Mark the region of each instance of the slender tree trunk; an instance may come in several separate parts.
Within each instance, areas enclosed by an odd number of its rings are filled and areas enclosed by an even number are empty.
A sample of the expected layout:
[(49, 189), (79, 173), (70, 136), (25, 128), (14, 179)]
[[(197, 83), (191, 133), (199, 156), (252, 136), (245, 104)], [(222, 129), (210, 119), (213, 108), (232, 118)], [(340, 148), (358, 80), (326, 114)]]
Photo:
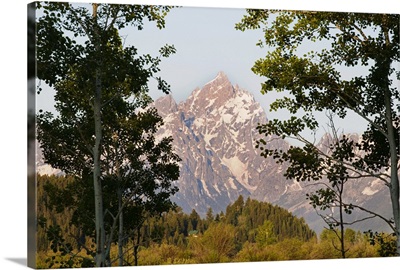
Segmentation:
[(123, 266), (124, 259), (123, 248), (124, 235), (123, 234), (123, 213), (121, 207), (122, 209), (122, 191), (120, 187), (118, 190), (118, 200), (119, 218), (119, 226), (118, 245), (118, 250), (119, 266)]
[(140, 242), (140, 226), (138, 226), (137, 233), (136, 245), (135, 243), (134, 246), (134, 265), (137, 266), (138, 266), (138, 250)]
[[(338, 183), (336, 184), (336, 188), (339, 195), (339, 216), (340, 236), (337, 235), (340, 242), (341, 247), (340, 248), (342, 258), (346, 258), (346, 254), (344, 238), (344, 227), (343, 208), (343, 204), (344, 206), (343, 199), (344, 186), (346, 182), (345, 172), (344, 174), (343, 170), (346, 170), (342, 160), (340, 163), (340, 169), (339, 174), (340, 172)], [(335, 143), (339, 143), (340, 141), (338, 135), (334, 126), (332, 115), (330, 115), (329, 119), (330, 119), (333, 135), (335, 139)]]
[[(93, 105), (94, 117), (95, 139), (95, 144), (93, 150), (93, 157), (94, 163), (93, 174), (95, 209), (95, 220), (96, 242), (96, 252), (95, 263), (96, 267), (105, 266), (105, 233), (103, 211), (103, 198), (102, 194), (101, 171), (100, 161), (102, 136), (101, 104), (102, 96), (102, 86), (101, 77), (99, 69), (100, 65), (96, 66), (95, 83), (95, 89)], [(98, 4), (93, 4), (93, 21), (97, 20), (96, 16), (97, 12)], [(95, 30), (96, 51), (100, 51), (100, 45), (98, 42), (98, 35)], [(94, 27), (97, 27), (96, 23)]]
[(340, 236), (341, 248), (341, 252), (342, 258), (346, 258), (346, 252), (344, 242), (344, 229), (343, 210), (343, 193), (344, 181), (342, 178), (340, 181), (339, 202), (340, 208), (339, 206), (340, 224)]
[(397, 240), (397, 254), (400, 255), (400, 218), (399, 195), (399, 180), (397, 168), (398, 164), (397, 148), (395, 131), (393, 125), (390, 90), (389, 91), (389, 87), (385, 87), (384, 96), (385, 102), (386, 118), (388, 133), (388, 138), (390, 151), (391, 175), (390, 189), (390, 193), (392, 208), (396, 231), (395, 232)]
[[(390, 79), (389, 77), (391, 65), (391, 58), (387, 54), (383, 53), (382, 58), (378, 58), (376, 61), (381, 64), (383, 70), (382, 74), (386, 74), (386, 77), (383, 79), (382, 86), (384, 96), (385, 112), (388, 139), (390, 155), (390, 172), (391, 176), (390, 189), (390, 195), (391, 199), (393, 216), (395, 225), (396, 245), (397, 256), (400, 256), (400, 217), (399, 194), (399, 178), (397, 168), (399, 160), (397, 154), (398, 150), (398, 146), (396, 142), (396, 133), (393, 124), (393, 120), (392, 101), (392, 96), (390, 88)], [(384, 48), (385, 48), (384, 52), (391, 47), (389, 31), (387, 24), (387, 16), (385, 15), (383, 22), (382, 29), (384, 33), (386, 41), (385, 40)]]
[(100, 151), (102, 135), (101, 114), (101, 80), (98, 74), (96, 74), (96, 86), (94, 102), (94, 109), (95, 131), (95, 145), (93, 151), (94, 164), (93, 175), (94, 185), (95, 207), (95, 216), (96, 238), (96, 268), (104, 265), (105, 258), (104, 254), (105, 234), (104, 228), (103, 205), (102, 186), (101, 179), (100, 156)]

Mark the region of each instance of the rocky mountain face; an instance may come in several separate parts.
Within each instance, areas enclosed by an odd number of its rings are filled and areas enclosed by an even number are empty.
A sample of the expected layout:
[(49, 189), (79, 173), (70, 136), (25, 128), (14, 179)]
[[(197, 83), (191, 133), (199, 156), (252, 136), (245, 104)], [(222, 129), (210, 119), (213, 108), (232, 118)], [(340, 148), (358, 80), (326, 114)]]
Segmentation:
[[(237, 86), (233, 86), (225, 74), (221, 72), (214, 79), (203, 86), (194, 90), (187, 100), (177, 104), (171, 95), (160, 98), (153, 103), (164, 119), (164, 125), (160, 131), (160, 136), (173, 136), (175, 150), (182, 160), (180, 167), (180, 178), (178, 182), (179, 191), (173, 200), (187, 212), (194, 209), (203, 217), (210, 206), (215, 213), (224, 211), (227, 205), (237, 199), (239, 195), (273, 203), (283, 207), (297, 215), (304, 217), (310, 227), (319, 232), (326, 225), (306, 199), (306, 194), (320, 187), (308, 182), (289, 181), (283, 176), (286, 166), (277, 164), (270, 158), (266, 159), (260, 156), (255, 146), (255, 140), (260, 137), (256, 129), (258, 123), (264, 123), (268, 120), (265, 112), (250, 93)], [(346, 183), (345, 199), (366, 207), (370, 206), (386, 216), (390, 216), (390, 203), (387, 190), (378, 180), (370, 179), (361, 179)], [(388, 226), (376, 219), (355, 224), (354, 229), (371, 228), (377, 230), (388, 230)], [(267, 138), (269, 148), (288, 149), (289, 143), (283, 140), (275, 138)], [(326, 134), (319, 143), (319, 147), (327, 151), (332, 138)], [(367, 217), (356, 211), (350, 217), (361, 219)], [(352, 139), (359, 140), (358, 135), (354, 134)]]
[[(379, 214), (389, 220), (392, 215), (390, 197), (388, 188), (380, 179), (369, 177), (357, 178), (349, 179), (345, 184), (343, 195), (343, 202), (349, 204), (357, 205), (363, 208)], [(324, 188), (324, 183), (329, 185), (328, 180), (324, 179), (317, 182), (304, 182), (300, 183), (301, 188), (282, 195), (275, 203), (287, 209), (297, 216), (304, 217), (310, 227), (319, 232), (327, 226), (321, 217), (317, 215), (315, 209), (312, 208), (306, 198), (307, 193), (315, 192), (318, 189)], [(392, 232), (389, 225), (381, 219), (376, 217), (372, 218), (373, 214), (361, 210), (353, 209), (351, 215), (344, 214), (344, 221), (351, 224), (351, 228), (362, 232), (367, 230)], [(325, 134), (320, 140), (316, 146), (326, 154), (330, 155), (329, 145), (335, 141), (329, 134)], [(338, 208), (334, 208), (332, 212), (328, 211), (323, 212), (318, 211), (325, 216), (332, 215), (338, 218)], [(361, 137), (357, 134), (346, 134), (351, 140), (361, 142)], [(354, 171), (348, 174), (352, 177), (357, 177), (360, 175)], [(357, 152), (356, 156), (363, 156), (363, 152)]]
[[(216, 78), (208, 83), (202, 88), (195, 89), (186, 101), (177, 104), (170, 95), (161, 98), (155, 101), (154, 105), (164, 119), (164, 125), (160, 131), (160, 136), (173, 135), (175, 151), (182, 158), (180, 176), (178, 184), (180, 190), (174, 199), (186, 212), (195, 209), (200, 215), (204, 215), (210, 206), (214, 212), (224, 211), (227, 205), (241, 195), (245, 197), (251, 196), (270, 201), (276, 200), (285, 190), (285, 184), (281, 179), (282, 167), (276, 165), (273, 160), (261, 158), (255, 147), (255, 140), (259, 136), (256, 127), (259, 123), (265, 123), (267, 119), (264, 111), (254, 99), (252, 95), (236, 86), (232, 85), (225, 74), (219, 73)], [(272, 143), (278, 147), (286, 148), (289, 146), (285, 141), (277, 140)], [(268, 184), (263, 179), (269, 179)]]

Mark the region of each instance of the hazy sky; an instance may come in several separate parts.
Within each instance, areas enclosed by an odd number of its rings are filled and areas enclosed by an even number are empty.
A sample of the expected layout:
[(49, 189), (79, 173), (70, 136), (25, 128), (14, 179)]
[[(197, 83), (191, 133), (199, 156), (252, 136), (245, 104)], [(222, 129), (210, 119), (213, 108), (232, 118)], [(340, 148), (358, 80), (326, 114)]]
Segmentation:
[[(252, 31), (242, 32), (234, 29), (235, 23), (239, 22), (245, 13), (245, 9), (233, 8), (183, 8), (172, 9), (166, 18), (166, 27), (160, 31), (153, 23), (146, 23), (143, 31), (139, 31), (129, 27), (120, 32), (125, 39), (125, 45), (133, 45), (138, 48), (140, 54), (149, 53), (155, 56), (158, 55), (158, 51), (164, 44), (173, 44), (178, 52), (162, 61), (160, 74), (171, 86), (173, 96), (178, 102), (186, 99), (192, 90), (203, 85), (214, 77), (220, 71), (224, 71), (233, 83), (238, 84), (242, 87), (257, 94), (262, 80), (250, 70), (255, 60), (265, 55), (265, 51), (255, 45), (258, 39), (262, 37), (262, 31)], [(49, 100), (54, 93), (50, 91), (45, 91), (37, 98), (37, 107), (51, 107)], [(156, 86), (152, 83), (151, 97), (156, 98), (163, 94), (159, 91), (155, 90)]]
[[(162, 61), (160, 74), (171, 86), (172, 94), (177, 102), (185, 100), (196, 87), (201, 87), (216, 76), (219, 71), (225, 72), (233, 84), (237, 84), (252, 93), (265, 110), (269, 119), (277, 117), (286, 119), (289, 115), (284, 112), (269, 112), (269, 104), (279, 95), (272, 93), (265, 95), (260, 94), (260, 85), (263, 79), (253, 73), (251, 68), (256, 60), (265, 56), (268, 49), (256, 46), (257, 41), (262, 38), (263, 34), (261, 30), (249, 30), (242, 32), (234, 29), (235, 24), (240, 21), (246, 11), (241, 8), (217, 8), (195, 7), (174, 8), (166, 17), (166, 27), (160, 31), (153, 23), (147, 23), (141, 32), (129, 27), (122, 31), (121, 35), (125, 38), (125, 45), (133, 45), (138, 48), (140, 54), (149, 53), (157, 56), (159, 48), (166, 44), (173, 44), (178, 52)], [(365, 129), (365, 124), (358, 118), (353, 115), (344, 121), (337, 121), (337, 127), (341, 127), (344, 132), (360, 132)], [(51, 98), (54, 92), (46, 88), (43, 93), (37, 97), (37, 109), (50, 110), (52, 103)], [(154, 81), (151, 85), (151, 94), (154, 99), (163, 94), (156, 89), (156, 85)], [(319, 119), (325, 124), (327, 120), (323, 114)], [(321, 128), (318, 135), (324, 134), (325, 130)]]
[[(158, 30), (152, 25), (141, 31), (131, 33), (127, 31), (127, 43), (136, 45), (142, 52), (149, 51), (155, 53), (164, 43), (172, 44), (177, 48), (177, 53), (169, 58), (164, 60), (161, 66), (161, 74), (171, 84), (173, 95), (177, 101), (184, 100), (196, 86), (201, 86), (215, 76), (220, 71), (224, 71), (234, 84), (237, 83), (248, 90), (258, 89), (261, 81), (250, 70), (255, 60), (263, 56), (265, 51), (255, 46), (258, 39), (262, 37), (262, 31), (252, 31), (242, 32), (234, 29), (235, 23), (239, 22), (246, 10), (235, 8), (184, 8), (172, 9), (166, 17), (166, 29)], [(159, 93), (153, 93), (155, 98)]]

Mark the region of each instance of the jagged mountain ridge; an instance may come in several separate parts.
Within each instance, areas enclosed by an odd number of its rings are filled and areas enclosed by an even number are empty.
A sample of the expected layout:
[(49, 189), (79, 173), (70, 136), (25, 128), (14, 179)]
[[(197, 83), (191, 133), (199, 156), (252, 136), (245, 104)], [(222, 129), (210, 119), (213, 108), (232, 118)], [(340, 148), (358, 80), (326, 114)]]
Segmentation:
[[(180, 190), (174, 199), (186, 212), (195, 209), (203, 216), (210, 206), (215, 212), (224, 211), (227, 205), (236, 199), (240, 194), (246, 197), (258, 193), (263, 195), (263, 200), (276, 200), (286, 187), (283, 182), (275, 178), (284, 169), (275, 164), (274, 160), (261, 158), (255, 147), (255, 140), (259, 135), (256, 129), (257, 123), (265, 123), (267, 119), (264, 111), (249, 92), (232, 85), (226, 75), (220, 71), (217, 77), (201, 88), (196, 88), (186, 100), (178, 104), (174, 100), (170, 94), (155, 101), (154, 105), (164, 119), (164, 125), (159, 132), (161, 136), (172, 135), (176, 152), (182, 158), (180, 176), (178, 183)], [(275, 184), (274, 189), (268, 189), (268, 193), (260, 190), (266, 190), (263, 183), (265, 178), (270, 178)], [(278, 147), (286, 148), (290, 146), (284, 141), (278, 140), (273, 142)]]
[[(260, 156), (255, 146), (255, 140), (260, 136), (255, 128), (260, 123), (265, 123), (267, 119), (266, 113), (250, 93), (237, 86), (233, 86), (225, 74), (221, 71), (216, 77), (201, 88), (196, 88), (186, 100), (177, 104), (171, 95), (160, 98), (153, 103), (163, 117), (165, 124), (160, 131), (160, 136), (173, 136), (176, 153), (182, 157), (180, 176), (178, 183), (179, 191), (173, 200), (187, 212), (194, 209), (203, 217), (210, 206), (214, 212), (224, 211), (227, 205), (235, 200), (239, 195), (273, 203), (283, 207), (297, 215), (305, 218), (310, 227), (320, 233), (325, 224), (306, 199), (305, 194), (317, 188), (308, 182), (301, 182), (289, 181), (283, 176), (286, 166), (277, 164), (272, 158), (266, 159)], [(350, 201), (377, 209), (386, 216), (390, 216), (390, 207), (383, 207), (390, 203), (387, 191), (380, 182), (372, 179), (361, 179), (347, 184), (345, 198)], [(357, 223), (353, 228), (362, 230), (368, 226), (375, 230), (388, 230), (387, 226), (378, 220), (368, 220), (368, 223)], [(290, 146), (288, 142), (275, 138), (269, 138), (269, 147), (285, 150)], [(327, 152), (332, 139), (329, 135), (324, 135), (318, 145)], [(366, 217), (361, 213), (355, 211), (352, 216), (360, 218)], [(360, 140), (358, 134), (352, 134), (354, 140)]]

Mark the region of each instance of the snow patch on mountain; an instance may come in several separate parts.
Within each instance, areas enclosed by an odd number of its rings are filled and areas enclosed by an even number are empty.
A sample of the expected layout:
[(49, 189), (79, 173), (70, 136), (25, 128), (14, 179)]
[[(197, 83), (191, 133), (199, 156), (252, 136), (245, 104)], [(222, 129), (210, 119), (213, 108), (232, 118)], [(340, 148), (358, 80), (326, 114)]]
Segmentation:
[(235, 190), (237, 190), (238, 189), (234, 182), (234, 179), (233, 178), (229, 178), (229, 183), (231, 188)]
[(365, 187), (363, 191), (361, 193), (364, 195), (372, 196), (373, 195), (381, 190), (381, 185), (380, 187), (381, 181), (382, 180), (377, 179), (373, 181), (370, 186)]

